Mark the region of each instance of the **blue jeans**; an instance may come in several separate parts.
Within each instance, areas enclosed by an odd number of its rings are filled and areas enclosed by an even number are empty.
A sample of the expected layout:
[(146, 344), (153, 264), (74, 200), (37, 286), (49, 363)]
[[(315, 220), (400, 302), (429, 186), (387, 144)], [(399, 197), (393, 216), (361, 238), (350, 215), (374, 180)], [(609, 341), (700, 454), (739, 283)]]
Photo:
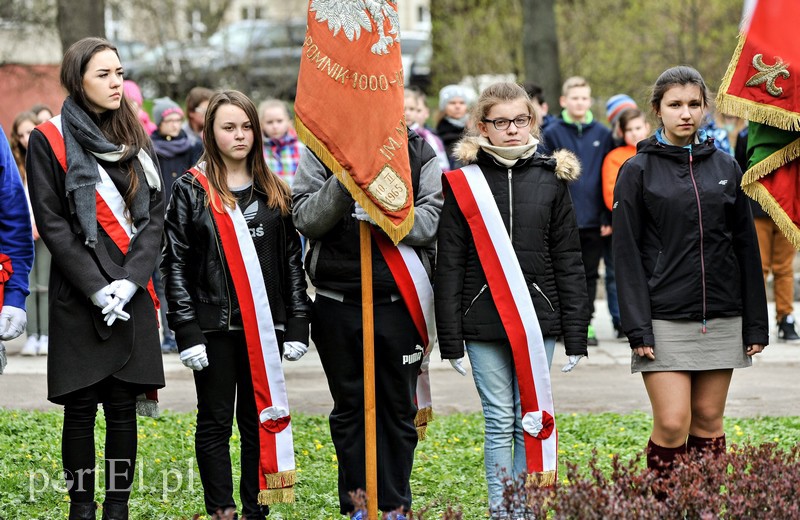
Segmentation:
[[(473, 377), (481, 400), (485, 422), (485, 469), (488, 486), (490, 509), (502, 505), (504, 484), (504, 477), (517, 478), (526, 471), (526, 462), (521, 413), (520, 395), (510, 346), (507, 341), (498, 342), (466, 341), (466, 348), (472, 368)], [(544, 338), (548, 362), (551, 363), (555, 346), (555, 337)]]
[(613, 324), (616, 328), (620, 326), (620, 315), (617, 292), (617, 288), (615, 276), (615, 270), (611, 246), (611, 237), (604, 237), (604, 242), (603, 259), (605, 267), (605, 280), (607, 304), (610, 315), (611, 314)]

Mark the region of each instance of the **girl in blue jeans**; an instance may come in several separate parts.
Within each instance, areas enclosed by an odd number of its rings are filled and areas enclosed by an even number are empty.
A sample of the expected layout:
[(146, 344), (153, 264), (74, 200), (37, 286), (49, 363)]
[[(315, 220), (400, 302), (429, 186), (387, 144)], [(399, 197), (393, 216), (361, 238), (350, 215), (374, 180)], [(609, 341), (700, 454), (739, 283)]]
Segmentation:
[[(533, 355), (525, 361), (533, 366), (552, 360), (556, 337), (563, 336), (569, 363), (561, 370), (570, 371), (587, 352), (586, 337), (588, 318), (582, 304), (587, 296), (578, 230), (566, 182), (577, 177), (579, 169), (577, 160), (570, 152), (561, 151), (554, 158), (537, 153), (539, 116), (524, 90), (514, 83), (495, 83), (482, 93), (471, 115), (475, 132), (461, 140), (455, 151), (462, 164), (477, 165), (493, 198), (502, 221), (496, 218), (493, 239), (509, 240), (528, 289), (520, 293), (533, 304), (546, 356)], [(448, 173), (443, 184), (445, 199), (439, 227), (437, 265), (435, 283), (436, 321), (442, 355), (462, 374), (466, 373), (461, 364), (466, 346), (485, 417), (485, 465), (492, 518), (524, 518), (521, 511), (508, 510), (508, 504), (503, 504), (503, 477), (517, 478), (527, 471), (518, 377), (511, 346), (498, 307), (507, 308), (508, 302), (491, 292), (487, 275), (492, 266), (484, 266), (478, 253), (472, 225), (465, 216), (448, 181), (452, 176)]]

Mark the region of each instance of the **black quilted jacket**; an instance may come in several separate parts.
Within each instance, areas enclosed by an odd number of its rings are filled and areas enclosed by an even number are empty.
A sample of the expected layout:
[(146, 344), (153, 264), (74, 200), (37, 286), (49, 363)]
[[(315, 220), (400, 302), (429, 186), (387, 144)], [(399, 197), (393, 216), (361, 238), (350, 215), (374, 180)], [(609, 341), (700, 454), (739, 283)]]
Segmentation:
[[(461, 143), (460, 154), (466, 163), (477, 162), (489, 183), (524, 274), (544, 337), (563, 335), (568, 355), (587, 354), (586, 339), (588, 320), (584, 309), (587, 292), (578, 231), (574, 212), (566, 182), (577, 177), (579, 168), (576, 159), (568, 152), (559, 152), (559, 160), (537, 154), (507, 169), (477, 147), (477, 143), (466, 140)], [(443, 186), (445, 200), (439, 227), (437, 263), (435, 281), (436, 320), (440, 349), (444, 359), (461, 358), (464, 354), (463, 340), (499, 341), (507, 338), (478, 257), (470, 230), (445, 179)]]

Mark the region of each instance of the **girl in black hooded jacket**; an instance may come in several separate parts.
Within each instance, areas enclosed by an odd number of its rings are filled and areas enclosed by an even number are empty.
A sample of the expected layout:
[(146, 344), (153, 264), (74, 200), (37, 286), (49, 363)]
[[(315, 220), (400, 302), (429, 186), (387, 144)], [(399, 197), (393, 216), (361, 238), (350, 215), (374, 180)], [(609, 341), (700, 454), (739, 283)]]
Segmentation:
[[(471, 116), (480, 135), (467, 136), (455, 150), (462, 164), (477, 164), (493, 197), (508, 235), (528, 291), (542, 335), (548, 368), (551, 363), (557, 335), (562, 335), (570, 362), (561, 370), (570, 371), (586, 352), (588, 317), (584, 311), (586, 288), (577, 223), (566, 183), (579, 175), (579, 162), (570, 152), (561, 151), (555, 159), (537, 153), (536, 112), (524, 89), (514, 83), (497, 83), (487, 88), (481, 95)], [(437, 330), (441, 354), (462, 374), (467, 373), (460, 365), (466, 349), (469, 356), (476, 386), (482, 400), (486, 426), (485, 465), (492, 518), (507, 518), (508, 511), (503, 510), (503, 474), (516, 478), (527, 471), (525, 442), (520, 404), (520, 384), (514, 364), (520, 351), (514, 353), (498, 309), (497, 298), (493, 293), (476, 246), (476, 240), (447, 180), (452, 173), (446, 175), (443, 187), (445, 198), (438, 234), (438, 250), (434, 289)]]
[(655, 135), (639, 144), (637, 154), (621, 167), (614, 194), (613, 217), (613, 247), (617, 276), (622, 325), (632, 348), (632, 372), (642, 372), (653, 410), (654, 424), (647, 451), (648, 467), (668, 472), (676, 456), (688, 450), (722, 452), (725, 447), (723, 415), (733, 368), (751, 366), (751, 356), (762, 351), (768, 341), (767, 309), (758, 244), (748, 200), (740, 188), (742, 173), (732, 157), (718, 150), (699, 128), (708, 102), (706, 85), (698, 72), (688, 66), (669, 68), (656, 81), (650, 103), (661, 124)]

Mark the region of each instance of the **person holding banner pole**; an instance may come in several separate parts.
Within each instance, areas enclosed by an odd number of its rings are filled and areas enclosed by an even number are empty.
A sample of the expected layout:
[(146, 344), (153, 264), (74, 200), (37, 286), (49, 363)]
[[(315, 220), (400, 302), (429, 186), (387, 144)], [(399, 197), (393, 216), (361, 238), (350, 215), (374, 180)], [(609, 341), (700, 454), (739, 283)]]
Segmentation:
[(586, 289), (578, 229), (567, 185), (580, 174), (579, 161), (570, 151), (559, 151), (554, 158), (537, 154), (538, 114), (524, 89), (517, 84), (501, 82), (487, 87), (479, 97), (471, 116), (476, 131), (458, 143), (456, 153), (464, 168), (445, 174), (443, 185), (445, 199), (439, 231), (435, 294), (437, 330), (443, 359), (449, 359), (458, 371), (466, 347), (485, 417), (485, 468), (488, 485), (491, 518), (521, 518), (525, 513), (503, 503), (503, 476), (547, 485), (555, 481), (556, 460), (554, 424), (549, 372), (557, 336), (563, 336), (569, 362), (561, 370), (570, 372), (587, 352), (588, 315), (584, 312)]
[(231, 520), (236, 517), (229, 443), (235, 412), (242, 445), (240, 493), (243, 517), (252, 520), (265, 519), (270, 504), (293, 502), (295, 474), (291, 423), (280, 356), (295, 361), (307, 351), (310, 305), (301, 258), (300, 240), (291, 219), (291, 193), (287, 184), (269, 170), (261, 154), (259, 121), (256, 107), (248, 97), (237, 91), (216, 92), (209, 101), (203, 135), (204, 153), (197, 165), (175, 182), (166, 218), (162, 272), (169, 309), (167, 315), (176, 337), (182, 363), (193, 370), (198, 401), (198, 413), (195, 444), (207, 513), (217, 520)]
[[(302, 155), (293, 186), (294, 219), (299, 231), (309, 239), (310, 246), (305, 258), (306, 269), (316, 290), (310, 334), (318, 350), (334, 402), (330, 418), (331, 435), (336, 449), (339, 466), (338, 488), (341, 514), (362, 515), (354, 509), (350, 493), (365, 488), (365, 446), (359, 221), (371, 219), (331, 172), (309, 149)], [(377, 412), (378, 507), (384, 511), (407, 511), (411, 505), (410, 477), (417, 440), (415, 393), (425, 347), (396, 280), (395, 272), (373, 240), (372, 253), (374, 298), (376, 406)], [(422, 138), (412, 131), (408, 131), (408, 147), (411, 164), (414, 207), (414, 225), (400, 244), (412, 248), (428, 276), (432, 276), (435, 254), (434, 245), (442, 202), (440, 181), (441, 169), (434, 151)]]
[[(123, 70), (116, 48), (104, 39), (89, 37), (76, 42), (65, 52), (61, 68), (61, 83), (68, 93), (60, 115), (39, 125), (30, 136), (27, 164), (31, 202), (39, 234), (52, 254), (49, 307), (48, 400), (64, 406), (62, 456), (70, 503), (69, 519), (94, 519), (95, 458), (94, 429), (98, 403), (103, 403), (106, 424), (104, 520), (128, 519), (128, 502), (134, 481), (137, 446), (136, 412), (151, 415), (156, 413), (153, 391), (165, 385), (158, 330), (157, 301), (151, 280), (162, 238), (164, 207), (162, 182), (149, 139), (123, 93)], [(136, 397), (146, 393), (147, 400)]]

